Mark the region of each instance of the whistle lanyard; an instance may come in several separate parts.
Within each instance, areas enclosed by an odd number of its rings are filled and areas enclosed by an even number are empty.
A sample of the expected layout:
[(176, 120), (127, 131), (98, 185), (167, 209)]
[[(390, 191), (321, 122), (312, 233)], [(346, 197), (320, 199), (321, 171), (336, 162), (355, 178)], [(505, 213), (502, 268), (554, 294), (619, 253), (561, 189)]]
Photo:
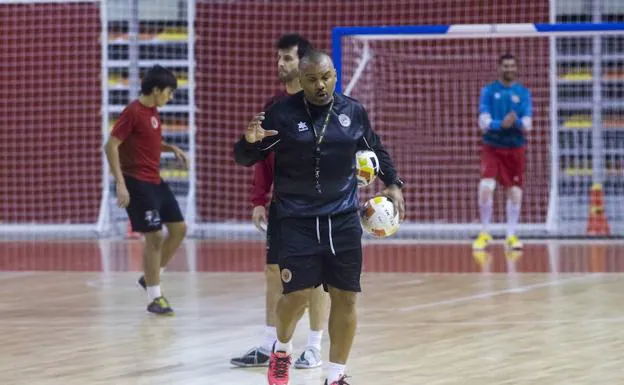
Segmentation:
[(320, 145), (322, 143), (329, 121), (332, 111), (334, 100), (333, 98), (330, 104), (329, 108), (325, 117), (323, 125), (319, 134), (316, 129), (312, 115), (307, 101), (304, 96), (304, 104), (307, 112), (312, 124), (312, 127), (315, 138), (316, 145), (314, 157), (314, 174), (315, 188), (318, 194), (322, 194), (322, 187), (320, 183), (320, 158), (321, 154)]
[(319, 146), (323, 140), (328, 125), (332, 110), (334, 101), (333, 97), (329, 107), (329, 108), (325, 117), (323, 125), (321, 129), (320, 136), (316, 129), (312, 115), (307, 101), (304, 96), (304, 104), (308, 115), (312, 123), (312, 126), (316, 141), (316, 145)]

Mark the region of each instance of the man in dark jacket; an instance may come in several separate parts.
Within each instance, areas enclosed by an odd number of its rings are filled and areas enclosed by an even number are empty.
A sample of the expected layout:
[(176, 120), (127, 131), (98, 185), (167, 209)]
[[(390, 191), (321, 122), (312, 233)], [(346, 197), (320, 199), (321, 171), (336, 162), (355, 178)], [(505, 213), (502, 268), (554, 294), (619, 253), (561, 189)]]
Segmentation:
[(297, 322), (304, 312), (308, 294), (311, 289), (322, 284), (327, 287), (331, 300), (329, 324), (330, 358), (326, 385), (346, 385), (345, 367), (356, 329), (355, 294), (361, 291), (360, 278), (362, 265), (361, 228), (357, 212), (359, 206), (355, 170), (355, 152), (362, 149), (369, 149), (375, 152), (380, 162), (380, 177), (386, 186), (384, 192), (393, 202), (402, 220), (405, 212), (401, 188), (403, 184), (379, 138), (372, 129), (366, 111), (359, 102), (351, 98), (335, 93), (336, 72), (330, 57), (323, 52), (313, 51), (300, 60), (300, 80), (303, 91), (282, 100), (274, 105), (265, 113), (258, 114), (250, 123), (243, 137), (234, 146), (236, 163), (249, 166), (266, 157), (273, 150), (275, 154), (275, 209), (280, 220), (279, 261), (284, 291), (278, 305), (277, 340), (270, 362), (268, 375), (269, 385), (288, 385), (292, 348), (291, 341)]

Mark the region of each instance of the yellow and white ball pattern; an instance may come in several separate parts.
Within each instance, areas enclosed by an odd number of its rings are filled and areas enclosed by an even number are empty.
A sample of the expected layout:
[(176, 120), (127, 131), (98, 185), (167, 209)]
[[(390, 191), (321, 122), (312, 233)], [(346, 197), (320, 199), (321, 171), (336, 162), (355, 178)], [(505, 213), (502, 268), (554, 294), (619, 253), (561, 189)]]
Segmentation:
[(373, 182), (378, 174), (380, 168), (378, 159), (376, 155), (373, 151), (367, 150), (356, 151), (355, 161), (356, 163), (356, 174), (358, 186), (359, 188), (367, 186)]
[(399, 215), (394, 206), (393, 202), (385, 196), (376, 196), (365, 202), (360, 211), (360, 219), (363, 230), (373, 236), (382, 238), (390, 236), (396, 233), (399, 228)]

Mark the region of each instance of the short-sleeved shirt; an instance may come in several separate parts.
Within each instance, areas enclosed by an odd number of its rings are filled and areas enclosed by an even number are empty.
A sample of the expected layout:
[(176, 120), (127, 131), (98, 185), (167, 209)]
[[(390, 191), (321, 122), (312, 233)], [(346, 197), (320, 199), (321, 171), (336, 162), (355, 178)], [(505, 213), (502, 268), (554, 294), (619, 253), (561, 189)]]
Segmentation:
[(162, 133), (160, 116), (156, 107), (148, 107), (135, 100), (127, 106), (121, 114), (112, 131), (111, 135), (123, 142), (119, 147), (120, 166), (123, 174), (131, 176), (139, 180), (158, 184), (161, 180), (159, 171), (161, 153)]

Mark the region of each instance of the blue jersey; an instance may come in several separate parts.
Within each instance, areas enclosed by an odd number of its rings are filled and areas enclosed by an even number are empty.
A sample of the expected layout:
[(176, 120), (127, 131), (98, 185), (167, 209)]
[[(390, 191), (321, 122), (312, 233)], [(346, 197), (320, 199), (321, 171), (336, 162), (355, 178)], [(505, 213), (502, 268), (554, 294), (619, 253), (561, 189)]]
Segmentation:
[[(530, 91), (525, 87), (518, 83), (514, 83), (508, 87), (503, 85), (498, 79), (482, 88), (479, 106), (479, 126), (484, 132), (483, 137), (484, 143), (490, 145), (497, 147), (510, 148), (516, 148), (524, 146), (526, 142), (525, 133), (532, 128), (532, 104)], [(512, 111), (516, 114), (517, 118), (511, 127), (502, 127), (506, 115)]]

